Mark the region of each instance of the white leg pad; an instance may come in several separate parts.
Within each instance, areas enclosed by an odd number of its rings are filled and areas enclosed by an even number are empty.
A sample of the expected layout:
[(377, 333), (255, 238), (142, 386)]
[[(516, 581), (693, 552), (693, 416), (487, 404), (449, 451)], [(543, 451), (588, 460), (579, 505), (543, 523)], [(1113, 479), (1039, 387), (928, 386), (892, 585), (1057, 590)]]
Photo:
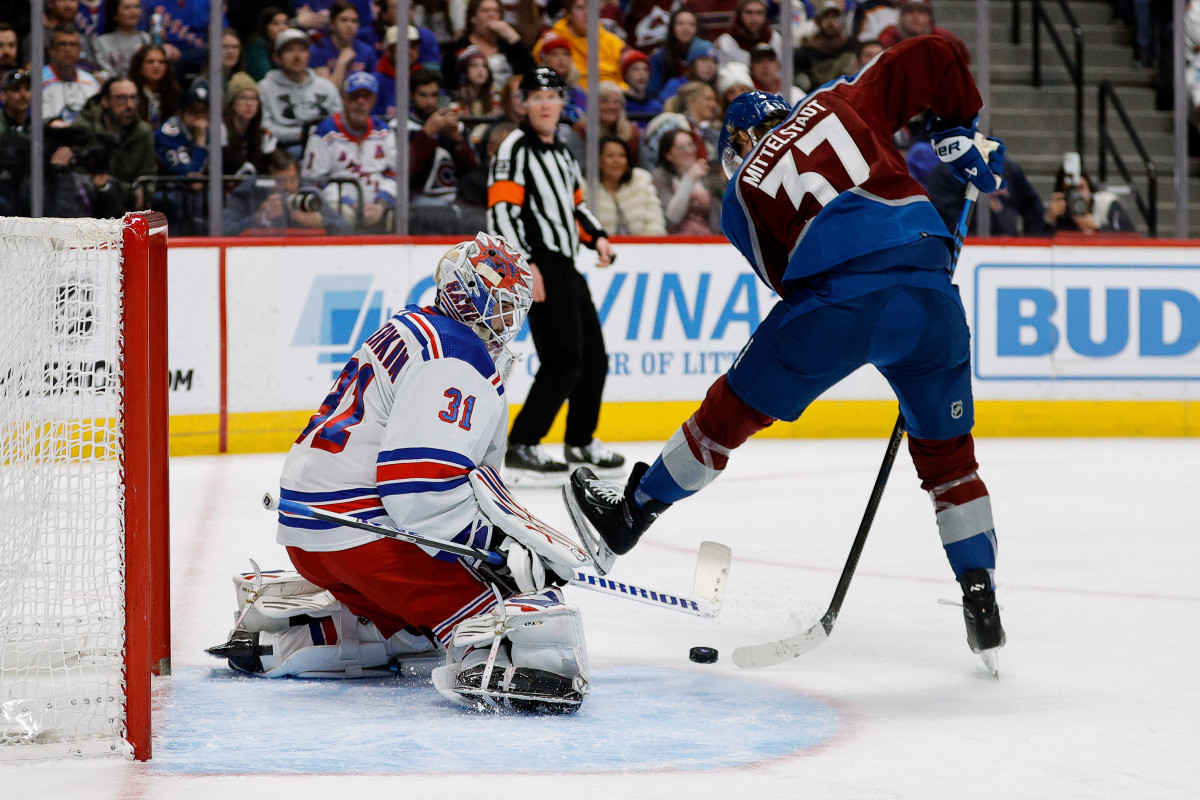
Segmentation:
[(478, 706), (478, 700), (459, 696), (453, 689), (459, 672), (493, 659), (493, 670), (504, 670), (510, 667), (535, 669), (564, 677), (586, 695), (591, 677), (580, 611), (576, 606), (563, 603), (560, 590), (552, 589), (533, 594), (516, 595), (507, 600), (502, 607), (464, 621), (455, 628), (446, 666), (434, 671), (434, 684), (440, 693), (457, 703), (473, 708)]

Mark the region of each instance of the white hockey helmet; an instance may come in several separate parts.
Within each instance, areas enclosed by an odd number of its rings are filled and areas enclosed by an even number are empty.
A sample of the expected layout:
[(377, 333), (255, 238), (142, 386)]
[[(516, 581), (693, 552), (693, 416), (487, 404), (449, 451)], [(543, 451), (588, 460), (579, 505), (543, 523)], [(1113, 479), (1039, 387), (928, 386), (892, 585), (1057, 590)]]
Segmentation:
[(506, 349), (506, 345), (522, 327), (532, 301), (532, 272), (520, 253), (503, 238), (480, 232), (473, 240), (459, 243), (446, 252), (439, 262), (435, 275), (437, 308), (444, 313), (470, 326), (487, 344), (494, 358)]

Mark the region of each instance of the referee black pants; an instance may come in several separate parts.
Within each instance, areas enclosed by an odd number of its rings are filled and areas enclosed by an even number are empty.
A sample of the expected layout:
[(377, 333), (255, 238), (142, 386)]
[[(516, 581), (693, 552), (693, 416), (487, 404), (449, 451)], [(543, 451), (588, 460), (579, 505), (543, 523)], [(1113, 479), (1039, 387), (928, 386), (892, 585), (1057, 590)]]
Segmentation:
[(514, 422), (510, 434), (512, 444), (536, 445), (547, 433), (564, 401), (568, 402), (564, 443), (570, 446), (586, 446), (592, 439), (597, 425), (607, 369), (607, 359), (600, 322), (586, 282), (575, 267), (573, 260), (554, 253), (542, 253), (530, 259), (541, 271), (547, 300), (532, 305), (528, 315), (530, 330), (539, 360), (539, 367), (523, 407)]

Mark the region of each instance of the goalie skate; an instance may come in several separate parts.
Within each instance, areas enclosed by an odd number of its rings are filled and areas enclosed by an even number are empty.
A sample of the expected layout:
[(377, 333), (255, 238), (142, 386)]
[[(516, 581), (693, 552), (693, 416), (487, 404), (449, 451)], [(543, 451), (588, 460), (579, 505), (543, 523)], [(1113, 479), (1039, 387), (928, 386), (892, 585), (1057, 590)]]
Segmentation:
[(579, 708), (586, 693), (586, 686), (580, 676), (573, 679), (547, 671), (525, 667), (511, 667), (493, 670), (486, 688), (481, 684), (486, 665), (481, 664), (459, 672), (456, 678), (453, 691), (460, 695), (476, 699), (476, 710), (503, 710), (532, 714), (567, 715), (575, 713)]

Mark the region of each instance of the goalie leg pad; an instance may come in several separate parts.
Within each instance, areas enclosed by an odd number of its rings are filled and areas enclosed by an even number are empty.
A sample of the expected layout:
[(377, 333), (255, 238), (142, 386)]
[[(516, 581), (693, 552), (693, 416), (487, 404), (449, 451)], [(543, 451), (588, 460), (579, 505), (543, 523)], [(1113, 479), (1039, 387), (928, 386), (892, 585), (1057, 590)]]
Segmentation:
[(425, 636), (402, 629), (386, 640), (375, 625), (365, 618), (356, 616), (324, 591), (315, 594), (290, 597), (271, 595), (257, 597), (245, 609), (241, 627), (235, 629), (225, 644), (208, 649), (209, 654), (226, 659), (234, 670), (271, 678), (288, 676), (341, 678), (369, 676), (398, 657), (438, 650)]
[(440, 693), (459, 704), (478, 709), (511, 710), (533, 713), (574, 713), (589, 692), (590, 668), (588, 663), (580, 613), (577, 607), (563, 603), (559, 590), (548, 590), (532, 595), (517, 595), (506, 601), (503, 607), (465, 621), (456, 628), (447, 665), (434, 673), (434, 684)]

